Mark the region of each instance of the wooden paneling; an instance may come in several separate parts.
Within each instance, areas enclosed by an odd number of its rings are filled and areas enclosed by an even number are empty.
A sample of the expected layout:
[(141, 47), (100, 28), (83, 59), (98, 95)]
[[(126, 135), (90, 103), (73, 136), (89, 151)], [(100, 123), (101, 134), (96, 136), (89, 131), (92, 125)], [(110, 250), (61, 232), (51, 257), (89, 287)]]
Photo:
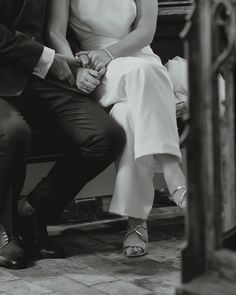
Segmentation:
[(155, 53), (161, 57), (163, 63), (167, 62), (169, 58), (170, 59), (178, 55), (183, 57), (183, 43), (182, 39), (180, 39), (179, 35), (183, 28), (185, 23), (185, 19), (190, 10), (191, 1), (169, 1), (163, 0), (159, 2), (159, 12), (158, 17), (157, 28), (155, 36), (153, 41), (151, 45)]
[[(235, 150), (235, 126), (236, 66), (236, 37), (235, 33), (236, 21), (236, 0), (197, 0), (195, 4), (195, 8), (189, 20), (186, 38), (188, 49), (190, 108), (190, 131), (188, 141), (188, 191), (187, 234), (188, 240), (182, 256), (182, 263), (183, 285), (177, 289), (177, 295), (205, 295), (209, 294), (220, 295), (231, 295), (236, 294), (235, 274), (236, 264), (236, 233), (235, 226), (236, 210), (235, 205), (236, 201), (235, 172), (236, 163)], [(219, 88), (219, 76), (220, 72), (226, 80), (226, 93), (223, 105), (221, 103), (221, 98)], [(226, 236), (223, 229), (231, 229)]]

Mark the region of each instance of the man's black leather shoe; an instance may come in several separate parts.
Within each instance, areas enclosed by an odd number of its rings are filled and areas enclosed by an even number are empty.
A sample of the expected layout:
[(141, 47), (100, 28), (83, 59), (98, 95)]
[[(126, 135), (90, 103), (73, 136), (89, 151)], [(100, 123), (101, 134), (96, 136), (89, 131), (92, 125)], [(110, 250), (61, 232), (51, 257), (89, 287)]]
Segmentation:
[(66, 256), (63, 248), (59, 246), (48, 238), (46, 239), (40, 239), (35, 241), (35, 246), (34, 257), (37, 258), (37, 257), (42, 259), (49, 258), (53, 259), (58, 258), (65, 258)]
[(13, 269), (19, 269), (26, 268), (28, 263), (27, 262), (26, 256), (20, 241), (18, 237), (12, 234), (9, 234), (4, 227), (0, 223), (0, 266)]
[(65, 258), (65, 254), (64, 249), (56, 244), (48, 237), (48, 233), (45, 225), (36, 214), (29, 216), (21, 217), (20, 226), (20, 233), (23, 239), (25, 246), (26, 253), (31, 257), (44, 259), (45, 258)]

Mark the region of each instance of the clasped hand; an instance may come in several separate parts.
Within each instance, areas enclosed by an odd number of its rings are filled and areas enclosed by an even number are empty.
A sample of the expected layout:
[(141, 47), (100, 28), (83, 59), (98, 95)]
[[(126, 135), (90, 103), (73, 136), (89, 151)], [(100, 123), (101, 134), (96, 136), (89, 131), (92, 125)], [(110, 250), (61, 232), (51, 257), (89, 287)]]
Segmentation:
[(105, 50), (101, 49), (98, 50), (84, 51), (77, 52), (76, 55), (79, 58), (81, 58), (82, 66), (85, 67), (98, 71), (107, 66), (111, 60), (111, 58)]
[(100, 84), (101, 79), (105, 73), (106, 72), (106, 68), (104, 67), (98, 71), (86, 68), (78, 68), (77, 73), (77, 75), (76, 84), (79, 89), (88, 94), (94, 91), (96, 87)]
[[(90, 59), (91, 54), (85, 54), (85, 52), (81, 52), (75, 56), (76, 58), (67, 57), (61, 54), (55, 54), (54, 60), (50, 69), (50, 73), (58, 80), (68, 82), (72, 86), (76, 85), (79, 89), (88, 94), (94, 91), (94, 90), (100, 83), (101, 78), (102, 78), (106, 71), (106, 67), (102, 66), (105, 62), (94, 63), (94, 57), (93, 59), (93, 63)], [(94, 64), (95, 68), (92, 67)]]
[(72, 86), (74, 86), (76, 84), (75, 79), (73, 74), (73, 70), (78, 69), (76, 68), (81, 67), (81, 63), (80, 59), (73, 58), (65, 56), (61, 54), (57, 54), (57, 52), (54, 57), (54, 59), (49, 71), (53, 77), (54, 76), (58, 80), (67, 82)]
[(95, 50), (91, 51), (81, 51), (76, 54), (76, 58), (81, 62), (83, 69), (78, 69), (77, 76), (76, 84), (78, 88), (86, 93), (90, 93), (94, 91), (96, 87), (100, 84), (101, 79), (104, 75), (106, 71), (106, 67), (108, 63), (109, 63), (111, 59), (108, 55), (104, 50)]

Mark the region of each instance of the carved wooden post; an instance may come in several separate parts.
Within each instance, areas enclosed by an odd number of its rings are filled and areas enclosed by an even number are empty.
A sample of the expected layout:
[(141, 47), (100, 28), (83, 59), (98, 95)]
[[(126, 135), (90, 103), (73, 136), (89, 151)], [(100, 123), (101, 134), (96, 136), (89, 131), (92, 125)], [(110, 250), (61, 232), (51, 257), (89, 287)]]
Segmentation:
[[(230, 294), (234, 290), (236, 295), (236, 253), (230, 250), (236, 250), (236, 214), (235, 205), (236, 201), (235, 180), (235, 89), (236, 76), (235, 65), (236, 31), (236, 0), (196, 0), (193, 7), (193, 12), (188, 21), (186, 34), (189, 65), (190, 109), (190, 130), (188, 144), (188, 182), (189, 186), (187, 224), (187, 245), (182, 255), (182, 264), (183, 285), (177, 289), (177, 294), (192, 294), (196, 295), (211, 294)], [(222, 103), (224, 96), (224, 82), (219, 73), (222, 73), (226, 81), (226, 100)], [(219, 85), (223, 86), (219, 92)]]
[(190, 75), (189, 79), (190, 105), (190, 131), (188, 145), (188, 178), (189, 194), (187, 226), (188, 244), (183, 254), (183, 282), (187, 281), (203, 273), (206, 269), (206, 247), (209, 237), (206, 232), (207, 224), (207, 219), (204, 213), (207, 201), (214, 193), (213, 177), (212, 130), (212, 107), (211, 66), (212, 57), (211, 52), (211, 31), (210, 8), (210, 2), (205, 0), (199, 0), (197, 5), (193, 7), (193, 14), (191, 20), (191, 29), (188, 33), (189, 71)]

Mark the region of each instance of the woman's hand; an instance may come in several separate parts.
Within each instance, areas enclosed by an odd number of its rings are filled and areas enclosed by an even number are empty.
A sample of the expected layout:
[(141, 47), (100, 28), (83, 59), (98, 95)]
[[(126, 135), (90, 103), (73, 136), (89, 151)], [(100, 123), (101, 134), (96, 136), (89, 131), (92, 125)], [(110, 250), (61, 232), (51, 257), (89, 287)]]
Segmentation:
[(80, 61), (81, 65), (83, 68), (87, 68), (89, 63), (89, 59), (87, 55), (85, 54), (77, 54), (76, 53), (75, 58)]
[(87, 51), (81, 51), (75, 54), (78, 57), (86, 55), (88, 57), (89, 61), (87, 65), (87, 67), (92, 69), (98, 71), (104, 67), (108, 65), (111, 60), (111, 58), (105, 50), (101, 49), (97, 50)]

